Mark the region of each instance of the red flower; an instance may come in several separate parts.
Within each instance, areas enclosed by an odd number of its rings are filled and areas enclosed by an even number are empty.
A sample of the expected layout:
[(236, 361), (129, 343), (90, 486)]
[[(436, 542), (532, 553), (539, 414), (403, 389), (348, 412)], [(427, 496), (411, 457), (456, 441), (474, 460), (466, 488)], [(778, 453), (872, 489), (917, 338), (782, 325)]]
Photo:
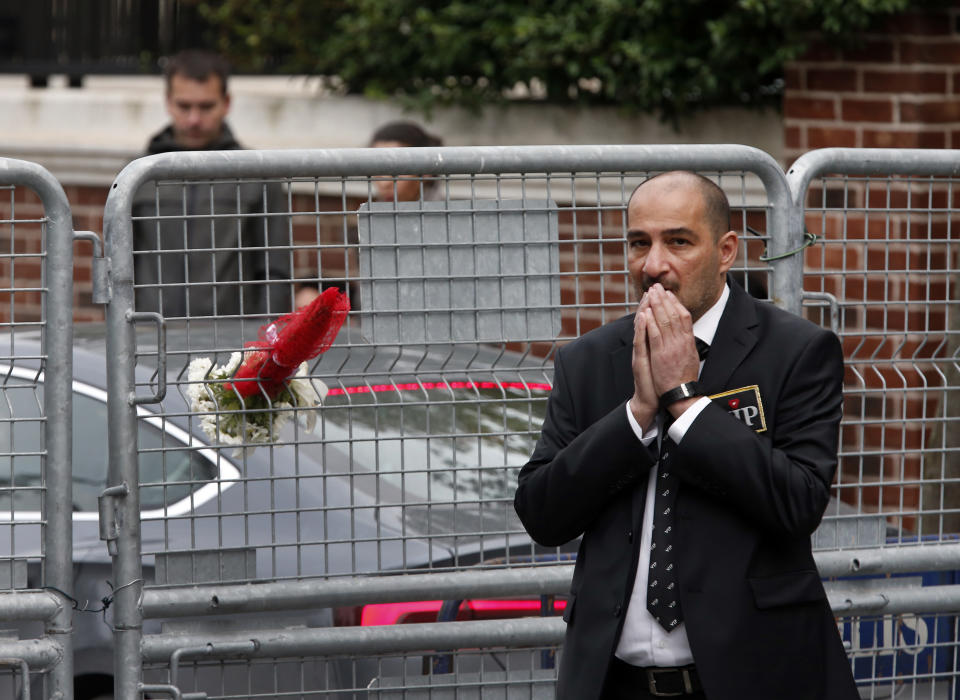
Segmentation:
[(247, 344), (247, 348), (256, 350), (249, 353), (234, 375), (234, 380), (245, 380), (226, 384), (224, 388), (228, 390), (232, 387), (242, 398), (261, 393), (272, 399), (281, 392), (287, 379), (295, 374), (302, 362), (313, 358), (326, 351), (331, 345), (345, 320), (350, 307), (348, 298), (334, 287), (329, 287), (307, 306), (284, 316), (260, 329), (258, 340)]

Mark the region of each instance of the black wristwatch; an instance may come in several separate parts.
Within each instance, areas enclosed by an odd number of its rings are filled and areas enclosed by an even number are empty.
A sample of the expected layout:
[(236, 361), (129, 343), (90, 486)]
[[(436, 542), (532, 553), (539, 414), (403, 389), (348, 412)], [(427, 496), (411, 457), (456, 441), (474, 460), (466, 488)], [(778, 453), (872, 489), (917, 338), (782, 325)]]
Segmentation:
[(700, 395), (700, 388), (698, 382), (694, 381), (684, 383), (663, 393), (659, 398), (659, 405), (661, 409), (665, 409), (670, 405), (678, 401), (694, 397)]

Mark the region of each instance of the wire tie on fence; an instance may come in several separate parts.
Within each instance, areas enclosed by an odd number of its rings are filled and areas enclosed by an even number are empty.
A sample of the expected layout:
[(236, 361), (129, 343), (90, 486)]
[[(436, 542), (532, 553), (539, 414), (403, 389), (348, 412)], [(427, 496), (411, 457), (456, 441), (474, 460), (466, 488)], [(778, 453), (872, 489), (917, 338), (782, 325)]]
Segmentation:
[[(804, 231), (804, 241), (801, 246), (791, 251), (776, 255), (770, 256), (766, 255), (767, 247), (764, 251), (757, 259), (761, 262), (768, 262), (783, 259), (800, 253), (807, 248), (815, 244), (818, 240), (818, 236), (808, 231)], [(762, 237), (761, 233), (749, 226), (746, 226), (746, 230), (755, 236)]]
[(112, 595), (104, 597), (100, 600), (102, 607), (98, 609), (93, 609), (89, 607), (90, 599), (86, 599), (81, 606), (79, 601), (57, 587), (51, 586), (44, 586), (43, 590), (51, 590), (56, 592), (63, 596), (71, 602), (71, 607), (74, 611), (81, 612), (99, 613), (105, 611), (109, 606), (112, 601)]
[(131, 581), (125, 584), (118, 586), (115, 589), (109, 581), (106, 582), (110, 585), (114, 595), (119, 591), (125, 588), (135, 585), (139, 583), (143, 583), (143, 578), (139, 578)]

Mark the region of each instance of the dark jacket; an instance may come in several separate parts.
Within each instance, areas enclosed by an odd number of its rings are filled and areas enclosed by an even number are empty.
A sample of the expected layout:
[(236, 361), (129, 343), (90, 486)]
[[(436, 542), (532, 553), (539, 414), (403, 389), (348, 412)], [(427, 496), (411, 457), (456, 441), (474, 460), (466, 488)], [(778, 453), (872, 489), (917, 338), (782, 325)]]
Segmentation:
[[(688, 640), (709, 700), (775, 699), (780, 700), (856, 700), (859, 696), (812, 556), (810, 538), (825, 511), (836, 466), (843, 369), (841, 347), (835, 335), (750, 296), (732, 282), (731, 294), (700, 377), (706, 395), (740, 390), (715, 399), (695, 420), (669, 457), (681, 481), (676, 500), (677, 569)], [(631, 367), (633, 324), (632, 314), (587, 334), (557, 353), (555, 378), (542, 433), (531, 460), (521, 471), (514, 506), (532, 538), (545, 545), (558, 545), (582, 535), (567, 613), (568, 625), (558, 687), (561, 700), (591, 700), (598, 698), (619, 637), (635, 576), (647, 477), (656, 457), (639, 443), (627, 420), (624, 404), (634, 391)], [(749, 426), (730, 411), (754, 401), (753, 386), (761, 396), (763, 423), (751, 410)]]
[[(250, 314), (278, 315), (292, 310), (290, 218), (281, 214), (289, 211), (281, 186), (274, 183), (252, 182), (196, 182), (147, 182), (138, 191), (133, 204), (135, 306), (138, 311), (157, 311), (168, 317)], [(147, 149), (149, 155), (184, 150), (174, 140), (170, 126), (152, 137)], [(225, 124), (221, 134), (206, 150), (236, 150), (242, 148)]]

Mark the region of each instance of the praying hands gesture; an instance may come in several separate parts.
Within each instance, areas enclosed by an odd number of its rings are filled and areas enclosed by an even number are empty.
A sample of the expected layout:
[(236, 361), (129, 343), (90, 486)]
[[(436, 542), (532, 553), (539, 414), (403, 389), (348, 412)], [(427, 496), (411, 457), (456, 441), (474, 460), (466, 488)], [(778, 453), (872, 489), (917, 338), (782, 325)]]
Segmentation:
[[(635, 314), (632, 364), (635, 390), (629, 406), (639, 425), (650, 426), (659, 408), (659, 398), (663, 393), (686, 382), (696, 381), (699, 371), (699, 359), (694, 338), (692, 318), (673, 293), (664, 289), (660, 284), (653, 284), (643, 296)], [(668, 409), (676, 418), (696, 400), (692, 398), (674, 402)]]

